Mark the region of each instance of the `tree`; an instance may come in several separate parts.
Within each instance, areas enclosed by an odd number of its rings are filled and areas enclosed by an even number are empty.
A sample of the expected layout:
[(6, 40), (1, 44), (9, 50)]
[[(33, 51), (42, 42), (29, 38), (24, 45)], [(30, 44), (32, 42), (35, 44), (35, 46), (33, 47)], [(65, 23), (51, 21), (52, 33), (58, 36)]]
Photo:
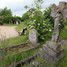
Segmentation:
[(18, 16), (14, 16), (14, 18), (13, 16), (11, 20), (13, 24), (16, 24), (16, 22), (20, 23), (22, 19), (20, 19), (22, 18)]
[[(52, 27), (53, 23), (53, 21), (51, 15), (50, 17), (51, 12), (51, 8), (49, 8), (43, 11), (45, 12), (42, 12), (41, 10), (41, 6), (44, 1), (42, 0), (36, 0), (35, 2), (34, 0), (35, 6), (36, 4), (35, 10), (31, 13), (30, 20), (33, 20), (29, 23), (31, 27), (32, 24), (34, 27), (38, 32), (38, 38), (39, 42), (41, 42), (45, 41), (51, 37), (52, 29), (53, 25)], [(47, 37), (46, 38), (46, 36), (47, 36)]]
[(12, 13), (10, 9), (7, 9), (7, 7), (3, 8), (5, 9), (1, 9), (0, 14), (0, 16), (12, 16)]
[(7, 7), (3, 8), (5, 9), (0, 9), (0, 18), (1, 16), (0, 21), (1, 24), (5, 23), (9, 23), (11, 21), (12, 13), (10, 9), (7, 9)]
[(22, 19), (22, 21), (28, 20), (29, 18), (28, 10), (27, 12), (23, 14)]
[(34, 2), (36, 6), (33, 8), (35, 10), (31, 10), (33, 9), (31, 7), (30, 9), (27, 16), (29, 18), (25, 20), (27, 20), (27, 26), (30, 26), (28, 27), (29, 29), (31, 25), (32, 27), (33, 25), (36, 30), (37, 30), (38, 34), (38, 38), (39, 42), (43, 42), (47, 40), (51, 37), (53, 26), (53, 19), (50, 15), (51, 13), (51, 7), (50, 7), (42, 12), (41, 10), (41, 6), (43, 2), (43, 0), (38, 0), (34, 1)]
[(23, 7), (26, 9), (30, 8), (26, 5)]
[(38, 38), (39, 42), (42, 42), (47, 40), (51, 37), (53, 26), (53, 18), (50, 16), (51, 10), (49, 7), (48, 9), (44, 10), (44, 12), (41, 11), (36, 9), (37, 10), (33, 11), (30, 17), (29, 25), (31, 26), (35, 26), (33, 27), (37, 30), (38, 34)]
[(41, 6), (44, 1), (45, 0), (34, 0), (34, 3), (36, 7), (36, 9), (39, 9), (37, 10), (41, 9)]

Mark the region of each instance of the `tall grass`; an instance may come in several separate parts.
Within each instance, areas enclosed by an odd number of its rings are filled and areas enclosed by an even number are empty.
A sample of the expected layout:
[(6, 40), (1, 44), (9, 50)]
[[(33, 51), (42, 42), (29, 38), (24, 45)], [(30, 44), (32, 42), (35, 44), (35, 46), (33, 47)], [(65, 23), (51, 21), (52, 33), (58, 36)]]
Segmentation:
[(0, 61), (0, 67), (9, 67), (7, 66), (14, 62), (18, 62), (19, 61), (24, 60), (34, 55), (34, 53), (35, 55), (38, 50), (38, 48), (34, 50), (30, 50), (19, 53), (14, 55), (8, 54), (4, 56), (2, 61)]
[(0, 41), (0, 48), (10, 47), (13, 46), (24, 43), (28, 40), (27, 35), (21, 35), (23, 36), (13, 37), (15, 38), (4, 39)]

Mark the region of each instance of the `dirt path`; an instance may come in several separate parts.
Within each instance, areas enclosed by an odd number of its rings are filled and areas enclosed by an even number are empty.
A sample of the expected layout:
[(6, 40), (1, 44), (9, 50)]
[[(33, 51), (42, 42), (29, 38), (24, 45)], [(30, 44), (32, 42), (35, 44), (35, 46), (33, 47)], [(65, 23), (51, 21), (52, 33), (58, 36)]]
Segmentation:
[(15, 26), (0, 26), (0, 40), (7, 39), (5, 38), (15, 37), (19, 35), (15, 28), (17, 27)]

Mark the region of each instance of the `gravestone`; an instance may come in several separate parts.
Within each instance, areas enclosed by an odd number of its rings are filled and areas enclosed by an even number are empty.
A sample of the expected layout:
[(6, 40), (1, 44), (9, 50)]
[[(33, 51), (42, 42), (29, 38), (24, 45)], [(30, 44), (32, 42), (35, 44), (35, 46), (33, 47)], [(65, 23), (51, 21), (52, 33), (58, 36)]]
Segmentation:
[(34, 45), (35, 46), (37, 46), (37, 33), (36, 29), (32, 28), (31, 30), (30, 28), (29, 35), (29, 39), (30, 43)]
[(58, 13), (57, 13), (54, 18), (54, 28), (52, 36), (52, 41), (57, 42), (59, 41), (60, 29), (59, 30), (60, 26), (60, 21), (62, 17), (62, 15)]
[[(59, 38), (60, 34), (60, 28), (61, 22), (60, 24), (61, 20), (62, 18), (63, 20), (63, 16), (61, 11), (59, 7), (57, 6), (53, 6), (51, 14), (52, 18), (53, 16), (54, 22), (54, 27), (52, 36), (51, 41), (45, 42), (47, 43), (43, 46), (42, 51), (46, 52), (42, 55), (43, 60), (44, 59), (46, 59), (50, 62), (54, 64), (54, 67), (55, 67), (55, 65), (62, 57), (63, 59), (64, 53), (64, 49), (62, 49), (60, 41), (60, 36)], [(66, 11), (66, 13), (67, 13), (67, 12)]]
[(16, 21), (16, 25), (20, 24), (18, 23), (20, 22)]

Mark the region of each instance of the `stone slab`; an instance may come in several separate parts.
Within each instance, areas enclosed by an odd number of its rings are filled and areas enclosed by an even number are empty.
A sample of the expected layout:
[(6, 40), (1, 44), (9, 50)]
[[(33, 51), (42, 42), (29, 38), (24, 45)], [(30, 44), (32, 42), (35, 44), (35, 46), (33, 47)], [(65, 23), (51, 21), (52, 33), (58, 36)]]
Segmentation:
[(37, 31), (35, 29), (31, 29), (29, 32), (29, 41), (34, 45), (38, 44), (37, 43)]
[(43, 50), (48, 54), (52, 56), (56, 56), (56, 52), (55, 52), (46, 45), (45, 46), (44, 48), (43, 46)]
[(61, 51), (62, 47), (61, 49), (61, 44), (60, 43), (56, 43), (51, 41), (49, 41), (47, 45), (48, 47), (56, 52)]

